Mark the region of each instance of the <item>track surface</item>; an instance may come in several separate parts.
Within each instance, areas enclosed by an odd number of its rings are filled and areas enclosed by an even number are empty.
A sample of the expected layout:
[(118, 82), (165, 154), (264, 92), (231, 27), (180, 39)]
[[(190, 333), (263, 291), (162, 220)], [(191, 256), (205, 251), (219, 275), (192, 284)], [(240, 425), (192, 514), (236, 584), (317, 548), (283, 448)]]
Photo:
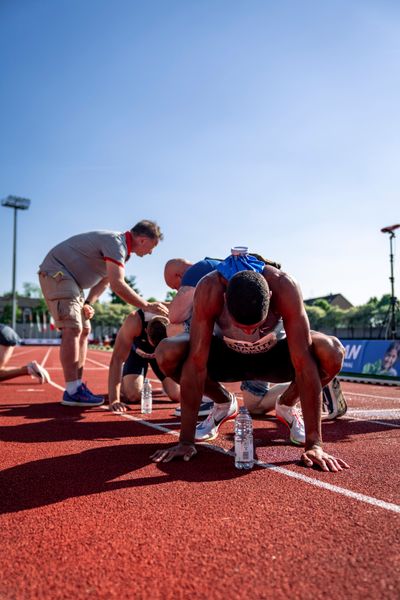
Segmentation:
[[(53, 385), (39, 385), (27, 376), (0, 385), (1, 443), (0, 501), (1, 560), (0, 599), (8, 599), (197, 599), (310, 599), (329, 598), (398, 599), (400, 595), (400, 388), (342, 383), (350, 408), (346, 418), (322, 425), (327, 450), (351, 463), (352, 469), (335, 474), (306, 469), (299, 463), (300, 449), (289, 445), (286, 427), (273, 418), (254, 419), (257, 465), (249, 474), (235, 470), (231, 453), (233, 422), (225, 423), (217, 440), (199, 447), (198, 455), (190, 463), (176, 462), (155, 465), (148, 458), (156, 449), (175, 442), (180, 425), (173, 413), (175, 406), (160, 394), (154, 394), (152, 414), (142, 422), (139, 407), (132, 407), (127, 416), (117, 416), (102, 408), (84, 410), (60, 405), (62, 379), (57, 348), (17, 348), (11, 364), (19, 365), (35, 358), (50, 370)], [(91, 350), (86, 371), (88, 383), (95, 393), (105, 393), (110, 354)], [(153, 381), (153, 390), (160, 389), (159, 381)]]

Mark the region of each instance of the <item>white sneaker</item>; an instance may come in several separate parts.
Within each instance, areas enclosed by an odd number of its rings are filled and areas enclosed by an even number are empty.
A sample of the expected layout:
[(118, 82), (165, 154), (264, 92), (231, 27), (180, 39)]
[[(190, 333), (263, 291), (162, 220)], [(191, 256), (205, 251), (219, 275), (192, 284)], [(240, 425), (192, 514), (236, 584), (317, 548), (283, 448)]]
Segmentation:
[(334, 420), (344, 415), (347, 411), (347, 403), (342, 391), (340, 383), (337, 377), (334, 377), (330, 383), (323, 388), (322, 419), (325, 420)]
[[(206, 416), (209, 415), (212, 410), (214, 403), (214, 402), (205, 396), (202, 398), (207, 398), (207, 400), (201, 402), (198, 413), (198, 417)], [(174, 415), (180, 417), (182, 413), (181, 406), (179, 406), (174, 410)]]
[(235, 418), (238, 413), (238, 403), (235, 394), (230, 393), (231, 398), (230, 402), (222, 403), (223, 404), (214, 403), (214, 407), (206, 419), (196, 427), (195, 438), (195, 442), (202, 442), (214, 439), (218, 436), (218, 432), (221, 425), (228, 420)]
[(305, 445), (305, 430), (303, 418), (301, 411), (299, 408), (279, 404), (279, 397), (275, 405), (276, 417), (288, 427), (290, 431), (290, 441), (296, 445)]
[(38, 361), (33, 361), (29, 363), (28, 362), (27, 369), (28, 367), (28, 372), (32, 377), (36, 377), (39, 381), (41, 383), (49, 383), (51, 379), (49, 374), (46, 369), (44, 369), (41, 365), (36, 362)]

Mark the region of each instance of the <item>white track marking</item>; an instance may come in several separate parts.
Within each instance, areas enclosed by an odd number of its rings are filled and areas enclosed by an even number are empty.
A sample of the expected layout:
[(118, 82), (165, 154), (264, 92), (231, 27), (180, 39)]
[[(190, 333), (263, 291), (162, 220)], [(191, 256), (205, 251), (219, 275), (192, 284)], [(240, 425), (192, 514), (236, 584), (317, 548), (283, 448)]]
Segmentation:
[(19, 360), (20, 357), (26, 354), (28, 354), (32, 353), (32, 348), (29, 348), (29, 349), (22, 351), (18, 351), (18, 349), (15, 353), (14, 352), (12, 357), (14, 361), (15, 359)]
[(98, 365), (104, 369), (109, 369), (109, 365), (107, 364), (106, 366), (105, 364), (89, 358), (86, 359), (86, 360), (94, 364)]
[(51, 381), (48, 383), (57, 389), (63, 392), (65, 391), (65, 387), (63, 387), (59, 385), (52, 381)]
[(351, 399), (352, 396), (357, 396), (365, 398), (372, 398), (378, 400), (386, 400), (399, 401), (400, 399), (400, 392), (398, 398), (394, 397), (395, 396), (389, 397), (375, 395), (359, 393), (351, 392), (344, 392), (345, 396), (346, 397)]
[[(262, 468), (270, 470), (282, 475), (299, 480), (310, 485), (324, 489), (373, 506), (379, 508), (396, 513), (400, 514), (400, 505), (383, 501), (379, 499), (372, 497), (344, 488), (316, 479), (307, 476), (300, 473), (283, 468), (275, 466), (271, 464), (256, 460), (254, 463)], [(173, 431), (161, 425), (154, 423), (123, 413), (116, 413), (116, 415), (131, 420), (162, 432), (170, 434), (176, 437), (179, 436), (179, 431)], [(214, 451), (221, 453), (228, 456), (234, 457), (234, 452), (209, 444), (202, 444), (202, 446)]]
[(51, 346), (46, 353), (46, 354), (43, 360), (40, 364), (44, 367), (52, 350)]

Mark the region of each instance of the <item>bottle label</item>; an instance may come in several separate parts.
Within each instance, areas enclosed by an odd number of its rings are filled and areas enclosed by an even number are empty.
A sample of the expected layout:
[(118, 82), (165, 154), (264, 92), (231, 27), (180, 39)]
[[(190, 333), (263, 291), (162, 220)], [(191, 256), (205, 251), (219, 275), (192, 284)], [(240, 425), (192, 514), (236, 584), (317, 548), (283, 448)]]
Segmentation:
[(246, 440), (235, 440), (235, 460), (238, 462), (248, 462), (253, 461), (253, 439), (248, 439)]

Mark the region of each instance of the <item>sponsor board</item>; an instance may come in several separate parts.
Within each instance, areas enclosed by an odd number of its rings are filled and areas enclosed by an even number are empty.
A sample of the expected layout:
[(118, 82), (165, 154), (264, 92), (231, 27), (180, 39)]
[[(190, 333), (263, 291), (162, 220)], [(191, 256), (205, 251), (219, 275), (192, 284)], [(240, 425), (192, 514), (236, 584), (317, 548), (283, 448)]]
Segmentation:
[(358, 377), (362, 375), (366, 378), (376, 380), (400, 382), (400, 340), (374, 340), (342, 339), (341, 341), (345, 349), (345, 356), (342, 369), (340, 375), (352, 374)]

